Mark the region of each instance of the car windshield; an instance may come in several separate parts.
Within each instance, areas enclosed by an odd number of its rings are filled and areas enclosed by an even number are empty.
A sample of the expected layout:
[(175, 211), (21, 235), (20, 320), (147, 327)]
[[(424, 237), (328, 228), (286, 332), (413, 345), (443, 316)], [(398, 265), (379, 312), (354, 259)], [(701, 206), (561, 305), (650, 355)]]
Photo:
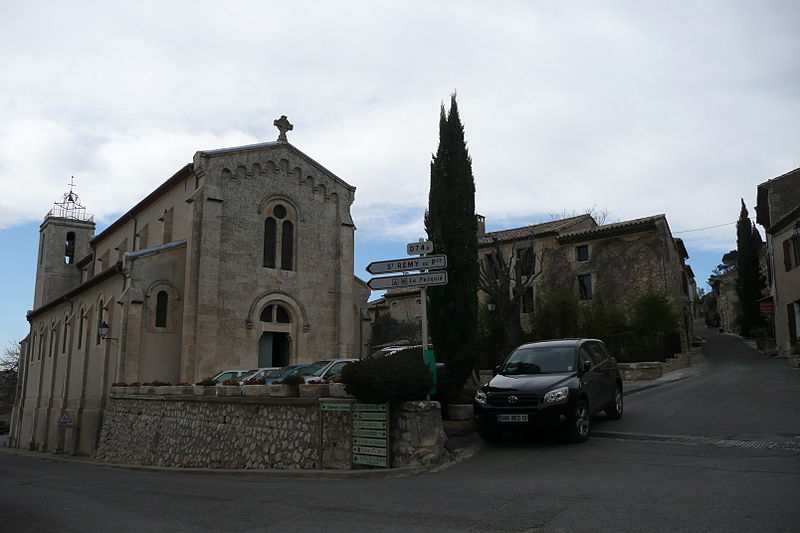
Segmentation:
[(307, 366), (296, 372), (296, 374), (303, 376), (315, 376), (321, 373), (324, 368), (331, 362), (327, 360), (322, 361), (318, 361)]
[(288, 366), (286, 367), (278, 368), (266, 371), (265, 375), (263, 377), (266, 379), (281, 377), (284, 373), (288, 372), (296, 367), (293, 366)]
[(529, 347), (521, 348), (512, 353), (502, 367), (500, 373), (506, 375), (535, 374), (563, 373), (575, 371), (575, 348), (566, 346), (552, 346), (550, 347)]
[(252, 378), (255, 374), (259, 372), (259, 369), (254, 369), (244, 372), (237, 378), (242, 381)]

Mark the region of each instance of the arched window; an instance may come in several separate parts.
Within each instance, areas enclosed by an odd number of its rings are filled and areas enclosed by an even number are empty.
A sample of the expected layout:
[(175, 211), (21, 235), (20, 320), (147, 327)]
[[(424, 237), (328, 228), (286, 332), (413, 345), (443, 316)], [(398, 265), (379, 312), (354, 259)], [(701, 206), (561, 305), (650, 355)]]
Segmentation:
[(64, 320), (63, 333), (62, 346), (61, 350), (62, 354), (66, 352), (68, 332), (69, 328), (68, 317), (69, 316), (65, 315)]
[(279, 202), (268, 204), (264, 226), (263, 266), (269, 268), (278, 268), (282, 270), (294, 270), (294, 250), (296, 215), (294, 209), (287, 203)]
[(168, 296), (167, 292), (163, 290), (157, 293), (156, 302), (155, 325), (157, 327), (166, 327), (167, 323)]
[(99, 302), (97, 316), (97, 327), (96, 344), (99, 345), (101, 340), (101, 335), (100, 337), (99, 329), (100, 325), (104, 323), (104, 301), (101, 299)]
[(85, 320), (86, 318), (85, 311), (82, 307), (80, 310), (79, 327), (78, 334), (77, 349), (81, 349), (82, 347), (83, 335), (85, 327)]
[(281, 263), (281, 269), (286, 270), (293, 270), (293, 243), (294, 227), (291, 221), (285, 220), (282, 225), (282, 236), (281, 240), (282, 244)]
[(65, 264), (73, 264), (75, 259), (75, 233), (71, 231), (67, 233), (65, 243), (65, 256), (64, 258)]
[(265, 219), (264, 238), (264, 252), (263, 267), (275, 268), (276, 264), (276, 222), (274, 218), (270, 217)]
[(291, 317), (284, 307), (273, 304), (265, 307), (262, 311), (260, 317), (260, 322), (275, 323), (291, 323)]

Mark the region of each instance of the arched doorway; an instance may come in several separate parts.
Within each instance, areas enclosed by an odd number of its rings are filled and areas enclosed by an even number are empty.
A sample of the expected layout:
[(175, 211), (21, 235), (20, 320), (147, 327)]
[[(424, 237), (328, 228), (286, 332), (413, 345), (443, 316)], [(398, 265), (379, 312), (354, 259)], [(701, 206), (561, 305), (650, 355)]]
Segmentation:
[(276, 367), (287, 366), (291, 359), (291, 333), (292, 321), (290, 313), (281, 304), (268, 304), (262, 311), (260, 317), (262, 328), (262, 334), (259, 340), (258, 351), (258, 367)]

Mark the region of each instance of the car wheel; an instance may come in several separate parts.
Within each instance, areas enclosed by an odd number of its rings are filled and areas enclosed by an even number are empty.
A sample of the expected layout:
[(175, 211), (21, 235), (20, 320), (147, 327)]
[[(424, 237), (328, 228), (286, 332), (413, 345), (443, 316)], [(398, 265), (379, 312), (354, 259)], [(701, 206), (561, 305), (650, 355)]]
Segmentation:
[(622, 417), (624, 405), (623, 404), (623, 396), (622, 391), (620, 385), (615, 387), (614, 399), (605, 410), (608, 419), (617, 420)]
[(567, 425), (565, 433), (565, 437), (568, 442), (583, 442), (587, 440), (590, 429), (590, 413), (587, 403), (583, 400), (579, 400), (575, 405), (572, 410), (571, 416), (567, 419)]

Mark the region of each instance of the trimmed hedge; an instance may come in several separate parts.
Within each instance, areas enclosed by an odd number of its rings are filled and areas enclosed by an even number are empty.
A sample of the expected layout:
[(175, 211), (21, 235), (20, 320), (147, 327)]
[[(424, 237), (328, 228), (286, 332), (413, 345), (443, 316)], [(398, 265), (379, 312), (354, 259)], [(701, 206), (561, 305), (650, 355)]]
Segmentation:
[(421, 348), (415, 348), (400, 351), (384, 357), (372, 359), (364, 359), (347, 365), (342, 369), (341, 378), (347, 392), (352, 395), (361, 402), (374, 403), (421, 400), (425, 398), (431, 386), (431, 380), (430, 371), (423, 361)]

